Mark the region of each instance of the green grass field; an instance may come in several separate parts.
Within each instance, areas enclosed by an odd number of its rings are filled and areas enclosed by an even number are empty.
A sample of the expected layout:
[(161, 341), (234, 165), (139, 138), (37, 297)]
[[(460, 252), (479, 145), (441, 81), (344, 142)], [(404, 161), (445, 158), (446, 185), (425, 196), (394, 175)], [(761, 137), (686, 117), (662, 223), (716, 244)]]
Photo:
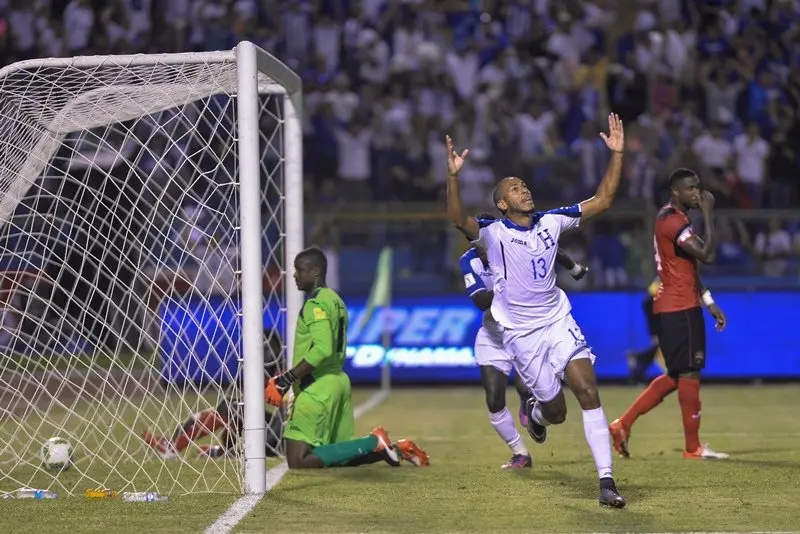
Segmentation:
[[(356, 424), (363, 433), (381, 423), (394, 438), (412, 437), (431, 454), (431, 468), (374, 466), (288, 474), (237, 527), (235, 532), (574, 532), (791, 531), (800, 529), (800, 420), (795, 411), (800, 402), (800, 386), (782, 386), (711, 386), (704, 389), (702, 438), (716, 449), (731, 453), (732, 459), (722, 462), (685, 461), (680, 456), (683, 440), (676, 398), (671, 398), (637, 423), (631, 443), (633, 459), (615, 461), (616, 478), (630, 505), (624, 510), (601, 509), (596, 502), (596, 474), (583, 434), (580, 413), (573, 401), (567, 423), (551, 431), (546, 445), (528, 444), (535, 458), (534, 469), (507, 473), (498, 468), (510, 455), (486, 420), (481, 389), (399, 389), (386, 402), (363, 416)], [(113, 500), (91, 501), (78, 497), (44, 501), (1, 501), (3, 532), (203, 532), (237, 497), (230, 493), (210, 493), (172, 498), (170, 503), (128, 504)], [(605, 387), (601, 391), (609, 418), (616, 417), (639, 392), (637, 388)], [(356, 403), (368, 397), (370, 391), (357, 391)], [(509, 402), (516, 412), (513, 392), (509, 391)]]

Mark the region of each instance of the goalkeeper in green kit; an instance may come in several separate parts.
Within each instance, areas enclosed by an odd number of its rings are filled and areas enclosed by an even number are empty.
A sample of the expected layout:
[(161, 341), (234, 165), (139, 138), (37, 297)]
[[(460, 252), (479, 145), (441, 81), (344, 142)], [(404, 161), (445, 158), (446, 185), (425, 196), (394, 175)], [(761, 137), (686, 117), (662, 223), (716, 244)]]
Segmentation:
[(384, 461), (394, 466), (399, 465), (401, 458), (417, 466), (428, 466), (429, 456), (411, 440), (400, 440), (393, 444), (384, 428), (378, 427), (365, 437), (354, 438), (355, 432), (350, 380), (343, 370), (346, 349), (348, 318), (346, 306), (337, 293), (325, 286), (327, 263), (324, 253), (319, 248), (309, 248), (298, 254), (294, 262), (294, 276), (298, 289), (308, 294), (296, 326), (294, 349), (295, 367), (284, 373), (269, 379), (265, 393), (266, 402), (279, 407), (291, 387), (295, 396), (293, 408), (284, 432), (286, 460), (290, 469), (316, 468), (340, 466), (355, 466)]

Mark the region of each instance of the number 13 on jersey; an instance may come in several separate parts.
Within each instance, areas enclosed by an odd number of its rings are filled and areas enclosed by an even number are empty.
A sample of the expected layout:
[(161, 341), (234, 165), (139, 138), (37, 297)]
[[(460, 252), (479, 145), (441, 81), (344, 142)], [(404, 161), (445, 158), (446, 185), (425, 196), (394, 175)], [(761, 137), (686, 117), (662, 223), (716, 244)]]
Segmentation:
[(545, 278), (547, 274), (547, 267), (546, 260), (542, 257), (531, 259), (533, 275), (533, 279), (537, 280)]

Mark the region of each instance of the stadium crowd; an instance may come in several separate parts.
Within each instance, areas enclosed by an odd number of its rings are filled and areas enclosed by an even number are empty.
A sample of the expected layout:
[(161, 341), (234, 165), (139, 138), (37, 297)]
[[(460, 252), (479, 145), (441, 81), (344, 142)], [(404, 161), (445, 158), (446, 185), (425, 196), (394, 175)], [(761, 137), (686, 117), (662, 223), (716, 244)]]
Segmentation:
[[(436, 201), (442, 199), (445, 174), (445, 131), (472, 151), (462, 177), (464, 201), (484, 209), (497, 176), (517, 175), (530, 183), (540, 204), (583, 198), (593, 192), (605, 168), (607, 154), (599, 137), (600, 121), (612, 109), (625, 120), (628, 145), (621, 202), (657, 206), (666, 199), (662, 176), (677, 165), (696, 169), (722, 209), (795, 208), (800, 200), (800, 68), (800, 2), (793, 0), (244, 0), (0, 0), (0, 59), (4, 62), (43, 56), (226, 49), (243, 39), (253, 40), (301, 74), (305, 93), (304, 126), (308, 206), (334, 211), (340, 202)], [(736, 273), (757, 270), (768, 276), (783, 277), (797, 272), (796, 258), (800, 251), (800, 220), (775, 219), (752, 224), (737, 218), (720, 221), (719, 271)], [(578, 258), (593, 264), (593, 286), (624, 287), (651, 274), (650, 237), (644, 225), (599, 224), (567, 246)], [(450, 268), (449, 258), (427, 268)]]

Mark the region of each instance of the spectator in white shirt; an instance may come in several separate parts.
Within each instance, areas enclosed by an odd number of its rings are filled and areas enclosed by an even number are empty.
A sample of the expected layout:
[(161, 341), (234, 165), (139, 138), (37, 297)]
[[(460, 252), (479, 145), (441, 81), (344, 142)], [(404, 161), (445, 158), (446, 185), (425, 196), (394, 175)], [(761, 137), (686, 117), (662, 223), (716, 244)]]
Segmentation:
[(285, 39), (287, 57), (298, 60), (305, 60), (308, 56), (311, 34), (311, 21), (307, 6), (298, 0), (291, 0), (285, 13), (282, 18), (281, 29)]
[(757, 123), (753, 122), (748, 124), (746, 133), (738, 135), (734, 140), (733, 144), (736, 155), (736, 170), (739, 178), (748, 189), (752, 201), (755, 207), (760, 207), (763, 195), (763, 187), (765, 179), (765, 162), (770, 152), (769, 145), (759, 134), (759, 127)]
[(791, 254), (792, 250), (792, 240), (788, 231), (783, 228), (780, 219), (770, 219), (767, 231), (761, 231), (756, 235), (755, 244), (755, 249), (763, 261), (763, 271), (766, 276), (779, 277), (786, 274), (788, 267), (788, 258)]
[(123, 0), (123, 5), (127, 21), (128, 37), (129, 42), (139, 45), (144, 45), (144, 40), (149, 38), (152, 28), (151, 4), (152, 0)]
[(343, 123), (348, 123), (352, 118), (355, 111), (358, 107), (360, 102), (359, 96), (350, 89), (350, 80), (346, 74), (341, 73), (336, 76), (334, 81), (333, 88), (325, 94), (324, 98), (331, 106), (334, 116)]
[(395, 31), (392, 40), (392, 48), (393, 52), (392, 63), (393, 68), (399, 71), (417, 70), (420, 65), (420, 58), (418, 52), (419, 47), (425, 42), (425, 36), (420, 23), (411, 24), (406, 21), (401, 21), (399, 26)]
[(41, 56), (46, 57), (62, 57), (66, 55), (65, 44), (63, 37), (63, 27), (61, 24), (47, 16), (41, 16), (37, 22), (38, 38), (38, 49)]
[(71, 0), (65, 9), (63, 16), (64, 33), (66, 37), (66, 46), (68, 54), (73, 55), (79, 55), (88, 49), (95, 19), (94, 12), (88, 0)]
[(542, 105), (539, 101), (533, 101), (529, 107), (527, 112), (518, 114), (515, 118), (519, 144), (518, 149), (520, 154), (524, 157), (531, 158), (549, 152), (552, 148), (551, 137), (552, 129), (556, 121), (556, 117), (554, 113), (550, 111), (545, 111)]
[(573, 21), (568, 12), (564, 11), (560, 11), (557, 17), (558, 23), (557, 29), (549, 38), (546, 45), (547, 50), (573, 66), (577, 66), (583, 54), (594, 44), (595, 40), (594, 36), (578, 21)]
[(726, 139), (722, 135), (722, 128), (717, 124), (713, 124), (710, 128), (694, 141), (692, 146), (692, 150), (702, 163), (720, 175), (728, 169), (733, 155), (733, 145)]
[(469, 102), (475, 91), (477, 85), (480, 62), (478, 54), (469, 46), (457, 51), (449, 51), (446, 58), (447, 71), (451, 78), (455, 87), (457, 93), (463, 101)]
[(470, 151), (469, 157), (461, 172), (460, 189), (463, 201), (466, 205), (480, 207), (488, 205), (490, 195), (490, 191), (496, 181), (495, 175), (488, 163), (488, 152), (482, 148), (477, 148)]
[(342, 32), (342, 27), (326, 15), (322, 15), (314, 26), (313, 33), (313, 42), (315, 57), (320, 57), (324, 59), (326, 72), (336, 71), (340, 65), (340, 56)]
[(371, 195), (369, 183), (372, 174), (371, 149), (373, 131), (364, 121), (355, 117), (349, 124), (347, 129), (335, 129), (335, 135), (338, 147), (338, 173), (342, 196), (352, 202), (367, 201)]
[(8, 23), (14, 49), (19, 59), (30, 59), (36, 56), (37, 32), (36, 26), (37, 14), (35, 8), (29, 0), (12, 0), (11, 5), (11, 9), (8, 15)]
[(390, 51), (388, 44), (382, 40), (376, 31), (368, 28), (361, 30), (358, 39), (357, 50), (356, 54), (360, 62), (359, 73), (360, 78), (365, 82), (377, 85), (383, 85), (388, 79), (389, 73)]

